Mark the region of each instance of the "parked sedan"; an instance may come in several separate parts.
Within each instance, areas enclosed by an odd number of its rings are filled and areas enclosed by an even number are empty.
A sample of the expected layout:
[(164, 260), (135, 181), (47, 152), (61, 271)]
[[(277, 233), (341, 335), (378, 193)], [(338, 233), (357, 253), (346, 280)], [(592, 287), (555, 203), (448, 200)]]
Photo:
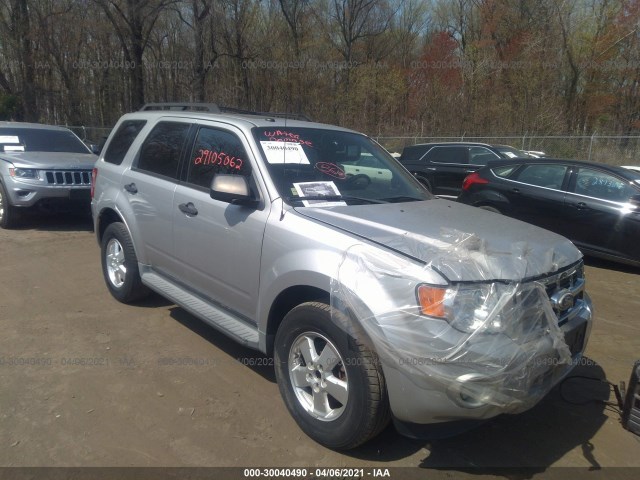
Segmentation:
[(502, 161), (481, 169), (465, 178), (462, 192), (458, 199), (461, 203), (472, 205), (520, 219), (558, 233), (570, 239), (584, 252), (591, 255), (640, 266), (640, 172), (620, 167), (596, 163), (542, 158), (537, 160), (518, 160)]
[(88, 209), (90, 202), (91, 172), (97, 158), (81, 140), (67, 128), (45, 125), (14, 122), (0, 122), (0, 227), (9, 228), (14, 225), (20, 213), (30, 207), (53, 209), (62, 206), (66, 208), (84, 205)]
[(440, 196), (454, 197), (458, 195), (465, 176), (494, 161), (512, 158), (534, 158), (524, 152), (508, 145), (491, 145), (482, 143), (466, 142), (446, 142), (421, 144), (405, 147), (399, 161), (431, 192)]

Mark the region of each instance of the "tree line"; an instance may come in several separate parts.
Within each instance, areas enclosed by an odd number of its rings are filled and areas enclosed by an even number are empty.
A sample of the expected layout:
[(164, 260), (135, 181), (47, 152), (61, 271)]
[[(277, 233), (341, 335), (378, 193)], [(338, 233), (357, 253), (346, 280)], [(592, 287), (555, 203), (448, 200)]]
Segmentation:
[(314, 120), (352, 127), (374, 135), (577, 134), (594, 131), (637, 136), (640, 129), (640, 0), (59, 0), (5, 0), (0, 7), (0, 118), (70, 125), (112, 125), (122, 113), (135, 110), (146, 102), (175, 101), (204, 102), (257, 111), (303, 113)]

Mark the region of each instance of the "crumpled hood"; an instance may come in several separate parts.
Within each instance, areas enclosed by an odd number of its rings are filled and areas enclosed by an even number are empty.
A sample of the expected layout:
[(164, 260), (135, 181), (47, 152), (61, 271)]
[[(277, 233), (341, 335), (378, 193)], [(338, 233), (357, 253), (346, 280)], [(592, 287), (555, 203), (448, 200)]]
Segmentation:
[(90, 153), (85, 154), (81, 153), (61, 152), (19, 152), (5, 153), (1, 155), (3, 159), (12, 163), (17, 167), (29, 168), (46, 169), (72, 170), (77, 169), (92, 169), (98, 157)]
[(349, 232), (421, 261), (435, 270), (451, 282), (496, 280), (519, 281), (547, 275), (572, 264), (579, 260), (582, 256), (575, 246), (566, 238), (535, 226), (504, 216), (466, 205), (439, 199), (418, 202), (317, 208), (308, 207), (295, 209), (298, 213)]

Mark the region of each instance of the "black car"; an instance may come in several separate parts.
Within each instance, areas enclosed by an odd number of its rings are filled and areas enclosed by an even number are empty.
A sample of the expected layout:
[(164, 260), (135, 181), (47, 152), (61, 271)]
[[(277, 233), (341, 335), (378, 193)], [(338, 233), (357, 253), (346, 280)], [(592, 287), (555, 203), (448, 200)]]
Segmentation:
[(479, 170), (466, 177), (458, 201), (510, 216), (558, 233), (572, 240), (584, 253), (634, 265), (640, 266), (640, 172), (614, 166), (598, 163), (542, 158), (538, 159), (500, 161)]
[(534, 158), (522, 151), (506, 145), (491, 145), (482, 143), (462, 142), (449, 142), (447, 143), (433, 143), (421, 144), (405, 147), (399, 160), (428, 190), (437, 195), (446, 196), (457, 196), (460, 192), (463, 179), (469, 174), (493, 161), (512, 158)]

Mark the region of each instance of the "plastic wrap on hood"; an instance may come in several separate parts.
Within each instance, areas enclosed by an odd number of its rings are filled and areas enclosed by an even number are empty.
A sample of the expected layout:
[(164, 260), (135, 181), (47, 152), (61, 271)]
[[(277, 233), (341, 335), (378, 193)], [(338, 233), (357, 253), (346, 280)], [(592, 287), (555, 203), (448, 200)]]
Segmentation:
[[(467, 407), (490, 405), (512, 413), (526, 410), (538, 402), (571, 367), (571, 355), (543, 285), (535, 281), (517, 282), (500, 280), (500, 278), (525, 278), (527, 271), (540, 269), (527, 267), (531, 262), (543, 262), (550, 267), (560, 261), (551, 250), (547, 255), (532, 254), (526, 243), (515, 244), (510, 251), (488, 253), (475, 235), (449, 231), (451, 241), (437, 249), (431, 244), (433, 260), (424, 266), (399, 255), (363, 244), (355, 245), (346, 252), (331, 285), (331, 305), (355, 320), (351, 335), (371, 344), (385, 368), (398, 370), (420, 388), (446, 390), (451, 399)], [(455, 270), (455, 277), (481, 278), (485, 281), (448, 283), (448, 272)], [(410, 248), (425, 248), (423, 242), (406, 235), (402, 241), (413, 243)]]

